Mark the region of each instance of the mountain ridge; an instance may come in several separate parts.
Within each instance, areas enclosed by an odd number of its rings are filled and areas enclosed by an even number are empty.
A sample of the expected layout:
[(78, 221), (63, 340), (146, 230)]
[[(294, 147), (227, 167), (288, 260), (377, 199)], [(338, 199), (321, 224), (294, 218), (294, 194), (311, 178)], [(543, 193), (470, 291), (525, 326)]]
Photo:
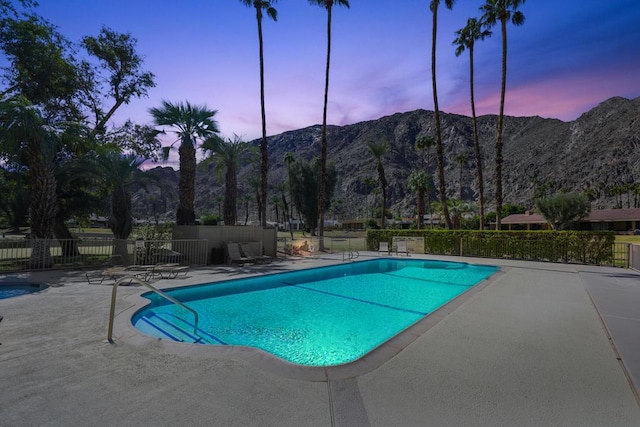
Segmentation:
[[(613, 207), (615, 197), (608, 192), (610, 186), (640, 181), (640, 97), (632, 99), (613, 96), (570, 122), (537, 116), (521, 117), (504, 116), (503, 202), (533, 207), (532, 196), (544, 187), (549, 195), (561, 191), (574, 192), (590, 188), (594, 194), (593, 208)], [(422, 134), (435, 135), (434, 111), (418, 109), (343, 126), (331, 125), (327, 126), (328, 160), (335, 163), (339, 174), (334, 207), (330, 212), (342, 218), (367, 217), (373, 200), (369, 177), (377, 181), (374, 158), (368, 153), (367, 142), (385, 138), (389, 143), (389, 149), (383, 161), (388, 181), (388, 207), (394, 216), (411, 216), (415, 214), (415, 195), (408, 190), (407, 179), (412, 169), (418, 167), (421, 157), (415, 149), (415, 139)], [(447, 191), (447, 197), (460, 197), (460, 168), (455, 159), (461, 153), (467, 154), (469, 162), (462, 172), (462, 200), (477, 201), (477, 191), (471, 117), (441, 111), (441, 120)], [(321, 125), (312, 125), (301, 129), (289, 131), (268, 137), (269, 151), (269, 183), (271, 195), (276, 184), (286, 180), (286, 167), (282, 160), (286, 152), (293, 152), (295, 157), (308, 160), (320, 154)], [(148, 217), (148, 202), (153, 199), (160, 217), (172, 219), (177, 201), (177, 173), (157, 166), (146, 173), (162, 175), (162, 192), (157, 190), (146, 195), (139, 190), (134, 193), (134, 213), (139, 219)], [(480, 143), (482, 149), (486, 204), (491, 209), (494, 201), (494, 151), (497, 115), (484, 115), (477, 118)], [(224, 186), (212, 172), (210, 164), (200, 162), (196, 176), (196, 210), (198, 215), (217, 213)], [(240, 193), (250, 192), (247, 178), (255, 172), (255, 167), (243, 166), (238, 177)], [(436, 177), (435, 146), (431, 151), (430, 172)], [(239, 217), (243, 217), (245, 211), (239, 206)], [(249, 216), (255, 220), (255, 206)], [(259, 139), (250, 142), (258, 146)], [(438, 195), (433, 192), (431, 201)]]

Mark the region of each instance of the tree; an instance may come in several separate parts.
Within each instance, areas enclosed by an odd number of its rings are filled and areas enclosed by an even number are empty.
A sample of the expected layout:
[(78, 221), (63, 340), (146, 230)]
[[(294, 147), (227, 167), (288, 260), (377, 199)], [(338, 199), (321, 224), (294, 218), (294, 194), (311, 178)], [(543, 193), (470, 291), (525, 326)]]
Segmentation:
[(202, 141), (213, 136), (219, 132), (217, 122), (213, 119), (218, 111), (209, 109), (204, 105), (193, 105), (187, 101), (174, 104), (163, 99), (161, 107), (154, 107), (149, 110), (156, 126), (167, 126), (173, 128), (178, 138), (174, 143), (167, 147), (163, 147), (163, 159), (167, 161), (171, 148), (179, 141), (179, 160), (180, 164), (179, 187), (179, 203), (176, 215), (176, 225), (195, 224), (195, 214), (194, 207), (195, 191), (196, 149), (198, 141)]
[[(317, 205), (318, 199), (317, 194), (320, 164), (319, 160), (315, 159), (310, 162), (299, 160), (292, 164), (293, 202), (301, 215), (304, 219), (305, 223), (311, 230), (312, 235), (316, 235), (315, 231), (319, 224), (319, 219), (318, 214), (320, 210)], [(337, 171), (334, 164), (330, 163), (327, 169), (327, 176), (326, 187), (324, 191), (327, 196), (327, 201), (324, 207), (325, 210), (329, 209), (330, 205), (329, 201), (333, 195), (337, 181)]]
[[(17, 15), (17, 10), (16, 12), (15, 6), (11, 0), (0, 0), (0, 17), (3, 17), (11, 15), (13, 16)], [(37, 6), (37, 2), (33, 0), (17, 0), (23, 7), (28, 8), (32, 7)]]
[(463, 196), (463, 174), (465, 166), (466, 165), (468, 161), (468, 157), (466, 153), (461, 153), (456, 156), (455, 160), (459, 167), (459, 199), (462, 200)]
[(563, 230), (569, 228), (572, 223), (588, 216), (590, 212), (590, 204), (587, 198), (583, 194), (578, 193), (560, 194), (535, 200), (536, 208), (553, 228), (555, 230)]
[(430, 171), (431, 159), (431, 148), (435, 145), (435, 141), (433, 137), (429, 135), (423, 135), (416, 140), (416, 148), (421, 151), (422, 163), (422, 167), (427, 175), (428, 182), (428, 186), (425, 190), (426, 200), (426, 204), (430, 218), (432, 213), (431, 210), (431, 192), (433, 188), (433, 179), (432, 175)]
[(263, 211), (261, 213), (262, 221), (262, 226), (266, 226), (266, 210), (267, 188), (268, 162), (268, 148), (266, 134), (266, 119), (264, 89), (264, 70), (263, 47), (263, 39), (262, 26), (263, 10), (266, 11), (267, 15), (275, 21), (277, 21), (277, 10), (272, 5), (278, 0), (239, 0), (247, 7), (254, 7), (256, 11), (256, 17), (258, 29), (259, 49), (260, 75), (261, 118), (262, 120), (262, 137), (260, 145), (261, 157), (261, 203)]
[[(87, 202), (91, 200), (92, 183), (85, 177), (72, 173), (79, 159), (96, 145), (119, 144), (122, 135), (143, 129), (128, 122), (110, 136), (104, 135), (104, 127), (107, 121), (123, 103), (128, 103), (132, 98), (146, 95), (148, 88), (154, 86), (152, 74), (140, 71), (142, 60), (135, 50), (135, 40), (129, 34), (119, 34), (105, 28), (98, 38), (86, 37), (83, 42), (90, 59), (98, 59), (95, 65), (73, 58), (76, 50), (72, 44), (56, 31), (55, 27), (45, 20), (34, 15), (25, 15), (23, 19), (4, 19), (0, 26), (0, 44), (11, 64), (4, 76), (9, 86), (5, 93), (25, 95), (42, 113), (44, 119), (51, 127), (55, 123), (66, 122), (64, 132), (60, 131), (60, 143), (54, 156), (58, 208), (53, 230), (55, 235), (61, 242), (63, 257), (80, 254), (65, 221), (69, 217), (86, 215), (86, 210), (94, 206)], [(144, 143), (129, 147), (134, 150), (145, 146), (145, 151), (156, 150), (159, 145), (154, 145), (155, 134), (147, 133), (148, 137)], [(105, 114), (102, 107), (113, 97), (113, 104)], [(89, 123), (88, 116), (95, 116), (95, 122)]]
[(323, 112), (323, 120), (321, 138), (321, 149), (319, 179), (317, 180), (318, 190), (317, 188), (318, 223), (319, 250), (324, 250), (324, 243), (323, 239), (324, 231), (324, 209), (327, 204), (327, 200), (330, 199), (325, 192), (328, 178), (327, 171), (327, 113), (331, 49), (331, 33), (332, 9), (334, 5), (350, 7), (348, 0), (309, 0), (311, 4), (317, 5), (327, 10), (327, 53), (326, 58), (325, 81)]
[[(436, 136), (436, 153), (438, 168), (439, 190), (439, 196), (443, 214), (448, 228), (453, 228), (446, 201), (446, 185), (444, 171), (444, 159), (439, 108), (438, 104), (436, 70), (436, 47), (437, 25), (437, 17), (440, 0), (431, 0), (430, 7), (433, 16), (432, 39), (432, 88), (434, 104)], [(444, 0), (445, 5), (448, 9), (452, 9), (454, 0)]]
[(408, 183), (411, 190), (417, 193), (417, 221), (416, 225), (417, 229), (420, 229), (422, 225), (424, 206), (424, 199), (425, 193), (429, 186), (429, 176), (423, 169), (417, 169), (412, 171), (408, 178)]
[(293, 192), (291, 176), (291, 166), (295, 161), (295, 159), (292, 152), (286, 152), (283, 159), (287, 166), (288, 183), (290, 200), (289, 227), (292, 240), (293, 238), (293, 226), (292, 222), (293, 214)]
[(387, 182), (384, 169), (382, 162), (382, 158), (386, 153), (388, 149), (388, 144), (386, 140), (375, 142), (369, 142), (367, 145), (376, 162), (376, 168), (382, 193), (382, 212), (381, 227), (385, 229), (386, 211), (386, 203), (388, 182)]
[(487, 37), (491, 36), (491, 31), (487, 30), (483, 30), (483, 23), (474, 18), (469, 18), (465, 27), (455, 32), (457, 36), (453, 43), (457, 47), (455, 52), (456, 56), (460, 56), (466, 48), (469, 52), (470, 80), (470, 97), (472, 116), (472, 120), (474, 144), (479, 198), (479, 229), (483, 231), (484, 225), (484, 184), (482, 164), (482, 153), (479, 140), (474, 95), (474, 49), (476, 40), (483, 40)]
[(140, 184), (144, 183), (139, 166), (145, 161), (134, 154), (123, 154), (117, 149), (102, 149), (95, 153), (94, 164), (98, 166), (96, 171), (102, 182), (103, 190), (110, 195), (109, 212), (109, 226), (116, 240), (114, 253), (119, 254), (126, 258), (128, 253), (125, 240), (129, 238), (133, 229), (133, 219), (130, 186), (135, 183)]
[(49, 241), (53, 236), (53, 226), (57, 212), (56, 182), (54, 174), (54, 158), (59, 142), (59, 136), (44, 120), (38, 108), (29, 103), (22, 95), (5, 100), (0, 100), (0, 149), (6, 155), (22, 155), (28, 168), (29, 184), (31, 191), (31, 201), (29, 211), (29, 221), (32, 237), (37, 238), (34, 242), (30, 261), (33, 267), (48, 268), (52, 266), (53, 262), (49, 249)]
[(225, 225), (236, 225), (237, 219), (237, 176), (241, 161), (244, 155), (249, 152), (249, 145), (241, 140), (236, 134), (233, 139), (224, 140), (216, 136), (209, 138), (203, 142), (202, 148), (205, 153), (209, 153), (209, 157), (216, 162), (216, 171), (221, 175), (224, 170), (225, 189), (223, 207), (223, 219)]
[(496, 188), (496, 210), (497, 214), (496, 221), (497, 230), (501, 229), (502, 194), (503, 134), (503, 125), (506, 87), (507, 63), (507, 22), (510, 20), (514, 25), (519, 26), (523, 24), (525, 20), (523, 13), (517, 10), (520, 5), (524, 4), (525, 0), (486, 0), (486, 2), (480, 9), (483, 14), (482, 19), (490, 29), (500, 21), (502, 38), (502, 57), (501, 90), (500, 107), (497, 126), (497, 136), (495, 148)]
[[(155, 86), (154, 77), (152, 73), (142, 70), (143, 59), (136, 51), (137, 40), (129, 33), (118, 33), (104, 26), (97, 37), (87, 36), (82, 39), (82, 45), (92, 57), (97, 59), (99, 66), (93, 66), (85, 61), (83, 68), (86, 77), (90, 77), (85, 88), (85, 102), (94, 115), (94, 123), (92, 135), (103, 134), (106, 130), (106, 125), (113, 115), (123, 104), (127, 104), (134, 98), (140, 98), (148, 95), (148, 90)], [(107, 101), (113, 102), (106, 112), (103, 105)], [(100, 82), (107, 82), (106, 86)]]
[(422, 168), (428, 171), (430, 164), (430, 149), (436, 144), (432, 136), (424, 135), (417, 138), (415, 144), (416, 149), (420, 151), (421, 155)]
[(451, 213), (453, 225), (454, 229), (462, 229), (462, 221), (465, 215), (466, 214), (473, 213), (474, 209), (472, 203), (465, 202), (461, 200), (457, 199), (448, 199), (449, 209)]
[(23, 19), (8, 18), (0, 21), (0, 46), (10, 63), (10, 67), (5, 68), (4, 79), (9, 87), (2, 92), (2, 96), (23, 95), (32, 104), (40, 108), (40, 113), (44, 121), (55, 120), (59, 122), (65, 120), (72, 121), (81, 119), (78, 96), (80, 85), (79, 71), (75, 59), (68, 53), (72, 44), (57, 31), (51, 23), (35, 15), (30, 15)]
[(29, 192), (23, 167), (14, 169), (12, 168), (4, 168), (0, 169), (0, 210), (14, 232), (18, 232), (20, 228), (28, 225)]

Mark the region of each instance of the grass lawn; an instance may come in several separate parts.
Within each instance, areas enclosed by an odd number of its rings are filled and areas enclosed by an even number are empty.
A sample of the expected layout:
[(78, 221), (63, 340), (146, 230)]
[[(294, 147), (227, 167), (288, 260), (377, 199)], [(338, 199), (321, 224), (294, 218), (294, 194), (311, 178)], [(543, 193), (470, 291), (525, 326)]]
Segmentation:
[(615, 242), (618, 243), (629, 243), (640, 244), (640, 236), (636, 235), (616, 235)]

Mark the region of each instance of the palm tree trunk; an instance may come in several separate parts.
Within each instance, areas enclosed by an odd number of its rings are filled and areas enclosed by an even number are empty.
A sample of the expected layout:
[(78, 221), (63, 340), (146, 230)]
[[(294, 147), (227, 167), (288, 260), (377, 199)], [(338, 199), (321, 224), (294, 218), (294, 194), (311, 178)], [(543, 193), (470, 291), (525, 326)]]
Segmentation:
[(327, 6), (328, 17), (327, 22), (327, 55), (326, 60), (325, 83), (323, 111), (323, 120), (321, 142), (320, 171), (320, 176), (318, 182), (318, 224), (319, 250), (324, 252), (324, 242), (323, 238), (324, 232), (324, 221), (325, 199), (326, 197), (325, 190), (327, 178), (326, 168), (327, 158), (327, 134), (326, 130), (327, 124), (327, 109), (328, 101), (329, 79), (331, 48), (331, 30), (332, 6), (330, 2)]
[(451, 229), (452, 225), (446, 202), (446, 187), (444, 171), (444, 159), (442, 142), (440, 116), (439, 112), (437, 92), (436, 73), (436, 45), (437, 23), (437, 15), (438, 1), (433, 2), (433, 12), (432, 47), (432, 85), (434, 104), (436, 135), (436, 147), (438, 168), (439, 188), (439, 196), (442, 207), (444, 217), (448, 228)]
[(424, 189), (420, 188), (418, 191), (417, 200), (417, 212), (418, 216), (417, 221), (417, 229), (421, 229), (422, 225), (423, 215), (424, 197), (425, 193)]
[(75, 257), (80, 255), (77, 243), (64, 221), (64, 217), (61, 217), (60, 212), (57, 213), (53, 228), (53, 232), (56, 238), (60, 242), (62, 257), (66, 258), (70, 258)]
[(503, 157), (502, 153), (503, 145), (503, 122), (505, 99), (506, 86), (507, 60), (507, 41), (506, 18), (501, 19), (502, 42), (502, 74), (501, 91), (500, 110), (498, 118), (497, 130), (496, 153), (496, 230), (501, 230), (502, 198), (502, 171)]
[(225, 179), (225, 185), (224, 208), (223, 207), (224, 215), (224, 221), (225, 225), (236, 225), (237, 219), (236, 203), (237, 191), (237, 176), (235, 168), (233, 165), (228, 165), (226, 170)]
[(195, 224), (194, 199), (195, 199), (195, 179), (196, 161), (194, 144), (190, 141), (183, 141), (180, 146), (179, 151), (180, 165), (179, 184), (179, 203), (176, 216), (176, 221), (177, 225), (190, 225)]
[(474, 95), (474, 47), (472, 43), (469, 49), (470, 55), (470, 91), (472, 115), (473, 133), (477, 172), (479, 199), (479, 216), (480, 214), (479, 230), (484, 230), (484, 187), (482, 167), (482, 156), (479, 141)]
[(50, 240), (53, 236), (53, 228), (57, 211), (56, 182), (52, 166), (47, 164), (43, 156), (38, 142), (27, 144), (26, 154), (30, 170), (31, 202), (29, 212), (29, 218), (31, 233), (34, 239), (31, 256), (29, 263), (32, 268), (49, 268), (53, 266), (53, 260), (50, 253)]
[(260, 87), (261, 109), (262, 131), (262, 137), (260, 145), (261, 157), (261, 216), (261, 225), (266, 227), (266, 218), (268, 166), (268, 146), (266, 136), (266, 117), (265, 106), (264, 83), (264, 70), (263, 47), (262, 22), (262, 14), (260, 5), (256, 5), (256, 15), (258, 24), (258, 28), (260, 65)]

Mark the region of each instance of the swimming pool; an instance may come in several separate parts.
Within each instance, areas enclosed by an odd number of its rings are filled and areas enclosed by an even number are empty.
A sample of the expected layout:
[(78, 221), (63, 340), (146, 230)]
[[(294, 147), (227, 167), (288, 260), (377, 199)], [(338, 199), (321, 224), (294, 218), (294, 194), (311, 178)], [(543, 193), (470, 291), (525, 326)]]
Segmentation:
[(0, 283), (0, 299), (4, 299), (19, 296), (37, 292), (47, 289), (48, 285), (40, 284), (27, 284), (23, 283), (19, 284), (13, 283)]
[(400, 260), (386, 258), (346, 264), (166, 290), (165, 292), (198, 312), (200, 319), (197, 336), (193, 331), (194, 318), (190, 313), (152, 293), (142, 294), (151, 301), (149, 305), (135, 313), (132, 319), (133, 325), (142, 332), (162, 339), (203, 344), (248, 346), (258, 348), (290, 362), (307, 366), (330, 366), (348, 363), (358, 359), (432, 312), (496, 272), (498, 267), (448, 262), (420, 260)]

